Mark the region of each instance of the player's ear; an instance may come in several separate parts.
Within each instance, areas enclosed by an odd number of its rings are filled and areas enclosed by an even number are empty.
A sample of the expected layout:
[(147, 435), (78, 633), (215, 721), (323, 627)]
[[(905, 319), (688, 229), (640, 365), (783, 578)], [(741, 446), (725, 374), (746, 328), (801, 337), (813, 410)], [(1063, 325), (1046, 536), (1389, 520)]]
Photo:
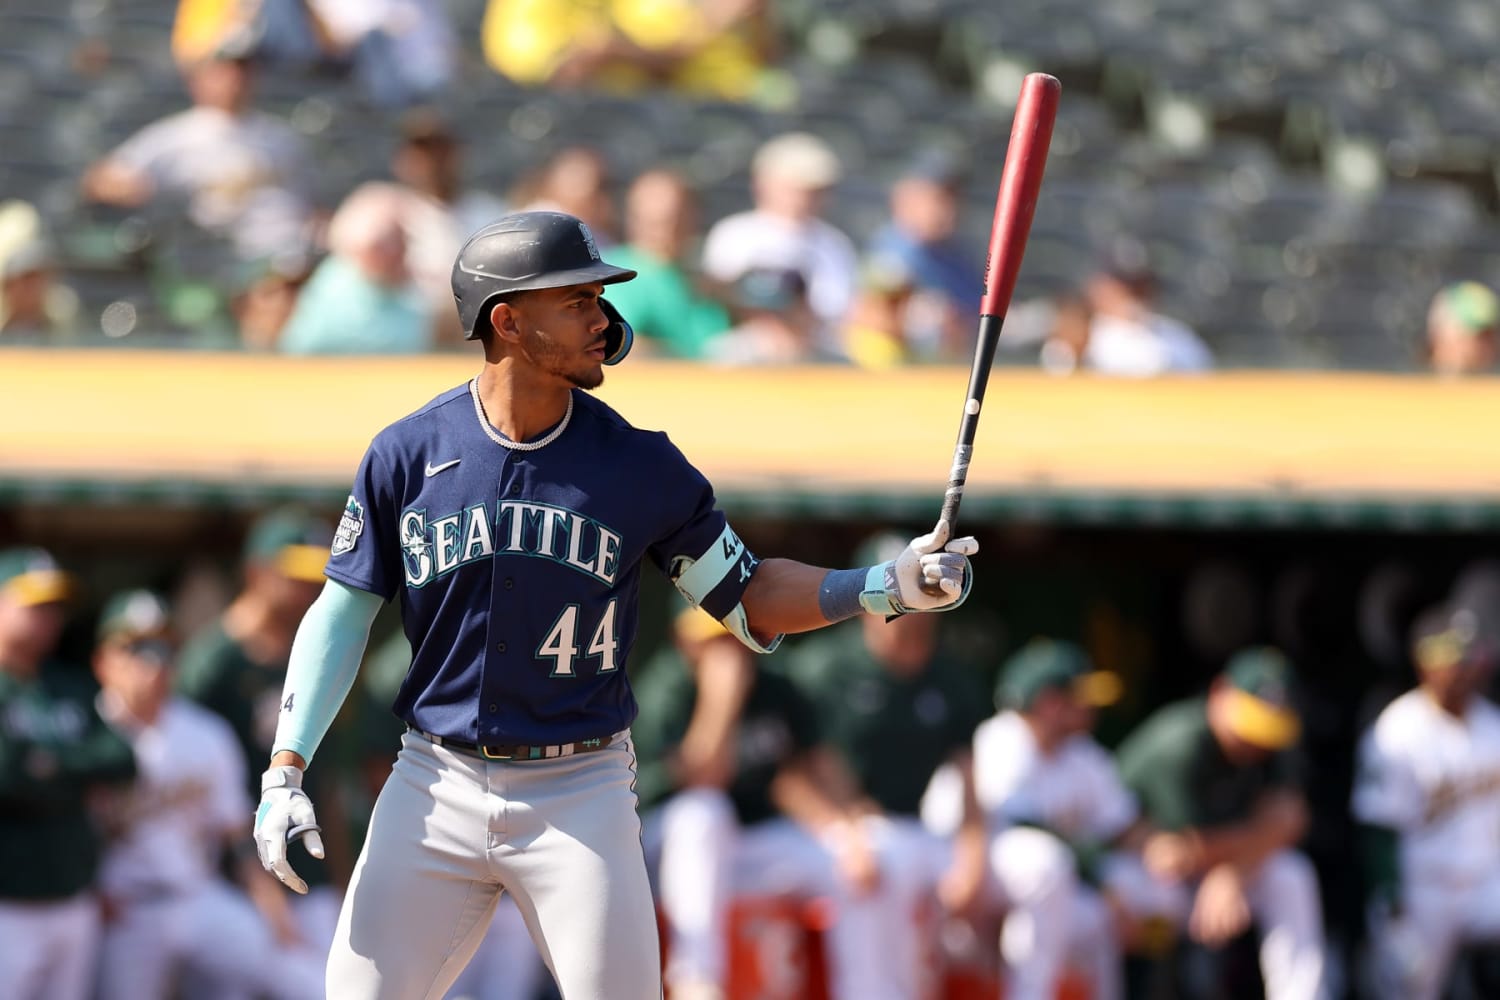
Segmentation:
[(490, 324), (495, 337), (502, 342), (514, 343), (520, 339), (517, 310), (513, 303), (502, 299), (492, 306), (489, 313)]

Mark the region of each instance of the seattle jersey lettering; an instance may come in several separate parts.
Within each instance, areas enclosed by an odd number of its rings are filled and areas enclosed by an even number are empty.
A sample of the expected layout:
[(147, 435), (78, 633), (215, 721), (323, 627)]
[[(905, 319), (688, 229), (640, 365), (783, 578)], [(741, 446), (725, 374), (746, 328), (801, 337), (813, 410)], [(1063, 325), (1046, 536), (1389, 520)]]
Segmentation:
[(501, 500), (492, 519), (484, 503), (475, 504), (460, 512), (429, 519), (426, 509), (406, 509), (398, 519), (406, 583), (417, 589), (475, 560), (491, 557), (497, 552), (543, 558), (566, 565), (605, 584), (613, 586), (620, 564), (621, 536), (603, 524), (567, 508), (531, 501)]

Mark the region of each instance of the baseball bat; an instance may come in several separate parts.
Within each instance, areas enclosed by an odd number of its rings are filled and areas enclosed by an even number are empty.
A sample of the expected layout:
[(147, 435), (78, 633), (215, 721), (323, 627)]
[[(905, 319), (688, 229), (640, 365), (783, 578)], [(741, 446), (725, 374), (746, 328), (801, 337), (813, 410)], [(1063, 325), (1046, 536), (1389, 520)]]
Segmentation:
[(1039, 194), (1060, 97), (1060, 81), (1045, 73), (1030, 73), (1023, 80), (1001, 176), (987, 254), (975, 352), (941, 516), (950, 526), (950, 537), (957, 534), (957, 519), (988, 379), (1002, 327), (1016, 283)]

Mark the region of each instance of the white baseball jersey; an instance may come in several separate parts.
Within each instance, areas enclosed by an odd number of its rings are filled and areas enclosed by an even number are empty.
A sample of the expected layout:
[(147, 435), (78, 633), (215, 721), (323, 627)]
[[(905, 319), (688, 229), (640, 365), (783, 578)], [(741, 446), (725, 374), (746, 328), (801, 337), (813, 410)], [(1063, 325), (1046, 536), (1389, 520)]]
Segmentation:
[(1351, 805), (1357, 820), (1398, 830), (1401, 835), (1400, 860), (1404, 879), (1421, 883), (1472, 884), (1500, 870), (1500, 708), (1484, 698), (1475, 698), (1461, 719), (1444, 711), (1422, 689), (1414, 689), (1387, 706), (1361, 741), (1358, 772)]
[[(226, 831), (238, 830), (254, 811), (245, 789), (245, 764), (233, 731), (221, 718), (182, 698), (173, 698), (164, 708), (155, 725), (123, 733), (135, 749), (139, 778), (118, 804), (110, 826), (118, 832), (104, 853), (99, 882), (105, 893), (125, 899), (168, 892), (183, 893), (198, 889), (217, 877), (216, 866)], [(105, 694), (107, 717), (118, 718), (120, 713), (109, 711)]]
[(1111, 840), (1130, 826), (1139, 814), (1136, 802), (1119, 777), (1109, 754), (1086, 734), (1075, 736), (1049, 755), (1042, 754), (1026, 721), (1015, 711), (1005, 711), (981, 724), (974, 737), (974, 773), (976, 797), (992, 831), (1020, 822), (1043, 825), (1073, 842), (1101, 842)]

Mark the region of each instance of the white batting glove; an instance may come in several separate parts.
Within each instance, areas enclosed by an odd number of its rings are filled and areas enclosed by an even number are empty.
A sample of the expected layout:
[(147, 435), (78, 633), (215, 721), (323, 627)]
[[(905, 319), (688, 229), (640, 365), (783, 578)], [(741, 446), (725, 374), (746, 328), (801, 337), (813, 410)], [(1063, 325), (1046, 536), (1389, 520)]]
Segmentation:
[(916, 612), (949, 611), (961, 605), (968, 595), (972, 585), (972, 571), (967, 557), (978, 552), (978, 542), (972, 535), (949, 541), (950, 528), (947, 520), (939, 520), (932, 532), (912, 540), (896, 559), (871, 568), (861, 602), (868, 612), (889, 615)]
[(254, 834), (258, 856), (263, 867), (297, 893), (307, 894), (307, 883), (292, 869), (288, 856), (288, 844), (300, 837), (308, 853), (315, 858), (323, 859), (324, 850), (311, 801), (301, 787), (302, 770), (293, 766), (276, 766), (268, 769), (261, 778), (262, 798), (255, 817)]

